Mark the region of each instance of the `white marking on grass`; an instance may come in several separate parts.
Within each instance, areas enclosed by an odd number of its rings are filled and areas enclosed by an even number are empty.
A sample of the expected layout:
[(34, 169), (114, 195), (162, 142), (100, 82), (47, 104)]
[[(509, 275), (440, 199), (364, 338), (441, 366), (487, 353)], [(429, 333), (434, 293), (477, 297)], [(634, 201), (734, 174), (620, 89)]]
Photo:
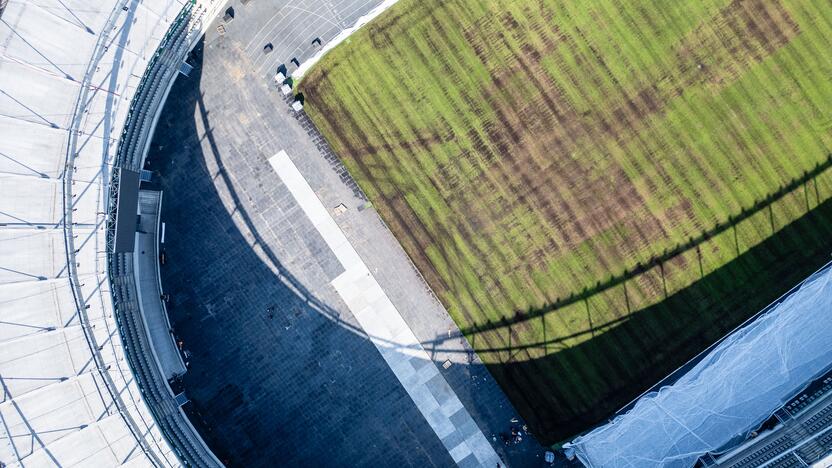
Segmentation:
[(346, 39), (352, 34), (398, 2), (398, 0), (385, 0), (365, 15), (359, 18), (353, 26), (342, 31), (331, 40), (326, 43), (323, 47), (310, 58), (302, 63), (292, 75), (295, 79), (299, 79), (327, 53)]

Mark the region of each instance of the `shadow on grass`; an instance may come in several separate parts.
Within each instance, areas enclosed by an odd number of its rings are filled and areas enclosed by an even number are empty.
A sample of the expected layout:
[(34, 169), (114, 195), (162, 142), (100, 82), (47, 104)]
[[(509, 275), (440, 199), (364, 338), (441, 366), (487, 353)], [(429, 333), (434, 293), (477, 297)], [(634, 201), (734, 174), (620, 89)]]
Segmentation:
[[(825, 264), (832, 249), (832, 200), (826, 200), (761, 243), (687, 287), (669, 296), (661, 302), (629, 314), (615, 326), (577, 345), (559, 350), (538, 359), (490, 364), (488, 368), (504, 389), (518, 410), (528, 420), (541, 443), (553, 443), (566, 439), (607, 419), (624, 405), (693, 357)], [(596, 400), (582, 404), (576, 402), (575, 374), (598, 394)], [(609, 364), (609, 375), (601, 375), (596, 371), (568, 365), (581, 361)], [(634, 344), (632, 338), (646, 336), (657, 326), (665, 330), (658, 339), (654, 335)], [(545, 307), (528, 315), (542, 317), (557, 307)], [(779, 195), (767, 199), (776, 199), (805, 182), (791, 184)], [(621, 343), (633, 344), (633, 349), (622, 350)], [(588, 298), (588, 292), (571, 301), (576, 302)], [(615, 369), (624, 369), (625, 379)], [(818, 168), (830, 167), (829, 160)], [(622, 278), (613, 284), (622, 284), (627, 278)], [(511, 328), (512, 323), (496, 325)], [(714, 235), (709, 231), (701, 239)], [(549, 346), (549, 342), (537, 346)]]
[[(195, 355), (186, 383), (192, 399), (191, 407), (206, 421), (200, 428), (213, 447), (237, 464), (251, 466), (289, 450), (298, 462), (326, 456), (322, 446), (352, 460), (344, 451), (356, 449), (355, 459), (370, 452), (343, 435), (353, 433), (383, 437), (394, 423), (370, 427), (372, 416), (392, 411), (382, 403), (385, 379), (373, 388), (375, 394), (350, 383), (374, 380), (373, 376), (389, 371), (361, 331), (349, 325), (285, 271), (280, 260), (260, 236), (246, 209), (245, 199), (233, 190), (234, 182), (222, 171), (209, 180), (205, 162), (221, 168), (232, 161), (233, 154), (221, 154), (200, 92), (198, 73), (187, 96), (191, 100), (182, 119), (168, 118), (182, 123), (181, 135), (170, 135), (163, 173), (168, 174), (169, 189), (188, 186), (196, 203), (168, 202), (168, 219), (189, 220), (170, 224), (170, 252), (180, 266), (167, 266), (166, 284), (181, 303), (173, 318)], [(580, 432), (610, 416), (613, 412), (825, 263), (832, 244), (832, 202), (826, 201), (726, 265), (655, 305), (633, 312), (588, 341), (530, 361), (493, 364), (487, 366), (542, 442), (554, 442)], [(766, 208), (832, 166), (830, 159), (729, 221), (628, 272), (567, 299), (491, 327), (497, 332), (532, 318), (544, 319), (548, 313), (567, 304), (579, 303), (616, 286), (624, 287), (628, 280), (698, 246)], [(175, 137), (197, 135), (195, 115), (204, 130), (205, 145), (188, 158), (176, 154)], [(331, 364), (333, 370), (347, 360), (351, 374), (341, 382), (328, 381), (318, 361)], [(224, 208), (214, 185), (231, 187), (226, 199), (237, 207), (238, 226)], [(350, 349), (345, 358), (320, 356), (322, 349)], [(323, 420), (350, 421), (341, 425), (326, 423), (312, 431), (296, 430)], [(548, 350), (553, 343), (569, 339), (563, 338), (522, 346)], [(647, 334), (651, 328), (660, 328), (662, 333), (636, 343), (632, 338)], [(598, 398), (583, 403), (578, 382)], [(308, 401), (326, 410), (325, 418), (310, 413)], [(254, 252), (241, 232), (249, 233), (264, 256)], [(285, 325), (304, 331), (288, 340)], [(375, 453), (383, 453), (390, 446), (374, 441)], [(277, 318), (270, 317), (271, 304), (279, 304)], [(621, 343), (633, 344), (634, 349), (622, 350)], [(330, 371), (340, 379), (347, 372)], [(314, 349), (317, 353), (301, 354), (303, 349)], [(206, 314), (203, 302), (214, 306)], [(242, 274), (257, 280), (240, 281)], [(582, 369), (576, 362), (592, 364)], [(469, 337), (483, 330), (469, 330)], [(509, 345), (508, 352), (522, 347)]]
[[(542, 443), (555, 443), (585, 430), (609, 417), (625, 404), (697, 354), (826, 263), (832, 246), (832, 202), (826, 201), (811, 209), (812, 204), (822, 200), (816, 184), (819, 177), (828, 177), (832, 163), (830, 157), (731, 218), (641, 264), (538, 309), (519, 311), (497, 322), (487, 322), (461, 329), (481, 358), (489, 363), (488, 368)], [(611, 294), (621, 294), (623, 309), (615, 321), (595, 324), (571, 336), (543, 337), (540, 342), (529, 343), (516, 339), (532, 321), (558, 320), (560, 309), (585, 306), (587, 315), (591, 320), (590, 303)], [(666, 288), (661, 303), (641, 308), (631, 304), (627, 294), (628, 283), (646, 274), (658, 274), (662, 283), (665, 264), (692, 252), (699, 261), (698, 282), (669, 295)], [(710, 274), (705, 274), (702, 264), (703, 247), (716, 237), (732, 235), (737, 257)], [(763, 242), (741, 254), (737, 232), (755, 215), (765, 216), (767, 210), (772, 234)], [(777, 231), (772, 209), (777, 202), (801, 189), (806, 202), (806, 214)], [(363, 135), (358, 122), (344, 115), (330, 130), (338, 141), (345, 142), (347, 154), (360, 154), (362, 149), (349, 146), (350, 134)], [(375, 196), (380, 206), (388, 206), (389, 225), (411, 226), (398, 208), (406, 202), (375, 187)], [(430, 232), (401, 229), (395, 233), (403, 245), (441, 244)], [(455, 336), (438, 335), (433, 341), (422, 344), (427, 349), (442, 351)], [(435, 289), (452, 289), (428, 270), (422, 272)], [(368, 176), (374, 170), (365, 159), (358, 157), (354, 160), (358, 171)], [(421, 251), (408, 251), (416, 264), (431, 264)], [(533, 356), (525, 361), (513, 360), (511, 356), (526, 351)], [(588, 340), (568, 348), (568, 343), (580, 336)], [(453, 264), (452, 259), (445, 257), (445, 264)]]
[[(688, 252), (697, 251), (701, 270), (701, 255), (698, 250), (702, 244), (735, 227), (740, 223), (768, 208), (772, 231), (775, 231), (772, 206), (786, 195), (804, 186), (807, 208), (809, 208), (808, 187), (811, 183), (816, 199), (820, 199), (817, 187), (816, 178), (832, 166), (832, 153), (824, 161), (819, 163), (811, 170), (796, 178), (764, 198), (755, 202), (753, 206), (742, 210), (738, 215), (729, 217), (726, 222), (718, 223), (712, 228), (685, 242), (677, 245), (673, 248), (651, 258), (646, 263), (638, 263), (635, 267), (605, 281), (598, 281), (594, 286), (585, 288), (578, 293), (574, 293), (563, 299), (559, 299), (540, 308), (516, 312), (514, 317), (498, 322), (480, 324), (460, 330), (465, 334), (478, 333), (501, 328), (540, 317), (553, 311), (588, 299), (598, 294), (621, 285), (634, 278), (657, 267), (661, 268), (666, 263)], [(611, 324), (605, 323), (605, 327)]]

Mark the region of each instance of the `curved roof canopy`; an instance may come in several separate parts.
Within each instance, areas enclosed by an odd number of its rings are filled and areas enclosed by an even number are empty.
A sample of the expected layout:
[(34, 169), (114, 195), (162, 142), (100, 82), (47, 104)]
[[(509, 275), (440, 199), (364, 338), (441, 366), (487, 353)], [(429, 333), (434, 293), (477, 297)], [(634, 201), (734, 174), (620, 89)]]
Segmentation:
[(156, 426), (128, 365), (113, 313), (106, 264), (105, 207), (111, 164), (132, 98), (150, 58), (187, 0), (9, 0), (0, 16), (0, 382), (3, 394), (0, 404), (0, 463), (30, 466), (66, 466), (81, 463), (92, 466), (137, 465), (179, 466), (179, 461)]

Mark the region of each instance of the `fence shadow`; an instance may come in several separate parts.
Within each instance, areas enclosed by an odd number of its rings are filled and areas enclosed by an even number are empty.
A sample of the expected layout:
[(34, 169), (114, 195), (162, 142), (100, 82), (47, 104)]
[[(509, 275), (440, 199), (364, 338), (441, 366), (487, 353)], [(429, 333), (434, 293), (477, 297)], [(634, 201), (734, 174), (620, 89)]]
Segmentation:
[[(310, 433), (287, 428), (301, 420), (309, 400), (328, 410), (361, 414), (365, 410), (345, 407), (343, 401), (376, 402), (378, 395), (350, 393), (349, 384), (331, 382), (298, 350), (323, 349), (320, 342), (337, 344), (339, 349), (354, 349), (348, 360), (362, 363), (351, 368), (349, 382), (370, 380), (369, 372), (386, 372), (385, 367), (369, 358), (377, 353), (364, 334), (310, 292), (283, 267), (279, 252), (272, 252), (247, 211), (245, 195), (226, 174), (224, 166), (240, 156), (223, 145), (222, 113), (213, 119), (201, 93), (199, 66), (186, 93), (182, 119), (172, 115), (161, 123), (170, 123), (169, 149), (159, 155), (169, 188), (188, 186), (194, 204), (170, 201), (165, 211), (171, 221), (169, 248), (176, 265), (167, 265), (165, 279), (178, 304), (173, 317), (195, 357), (185, 383), (199, 419), (206, 418), (200, 429), (213, 447), (225, 447), (227, 456), (243, 463), (266, 459), (290, 446), (296, 457), (315, 457), (325, 442), (330, 450), (335, 439), (349, 439), (337, 431), (369, 432), (357, 421), (352, 426), (324, 427)], [(722, 267), (654, 305), (630, 312), (615, 322), (593, 326), (579, 334), (593, 334), (593, 338), (571, 347), (556, 346), (573, 338), (561, 336), (536, 343), (511, 344), (499, 350), (478, 349), (482, 352), (511, 352), (532, 348), (542, 357), (520, 362), (508, 360), (487, 366), (542, 442), (557, 442), (599, 422), (691, 357), (690, 350), (701, 350), (826, 262), (832, 242), (832, 202), (827, 201)], [(697, 247), (762, 211), (832, 167), (832, 157), (724, 223), (616, 277), (534, 311), (525, 311), (506, 321), (463, 330), (470, 338), (486, 332), (503, 333), (526, 321), (545, 318), (558, 308), (587, 301)], [(651, 339), (631, 350), (622, 350), (621, 344), (661, 323), (662, 339)], [(570, 377), (575, 376), (601, 398), (585, 403)], [(173, 143), (182, 137), (193, 138), (204, 128), (203, 141), (187, 141), (194, 153), (181, 154)], [(228, 187), (225, 200), (236, 207), (233, 216), (223, 208), (216, 186)], [(292, 384), (276, 398), (264, 399), (258, 397), (264, 390), (281, 389), (285, 381)], [(319, 361), (334, 363), (345, 359), (308, 354)], [(270, 305), (277, 303), (288, 313), (271, 316)], [(291, 339), (278, 339), (291, 329), (306, 328)], [(210, 181), (205, 163), (222, 169)], [(597, 363), (609, 364), (610, 373), (601, 375)], [(242, 275), (256, 277), (256, 281), (239, 281)], [(449, 337), (432, 343), (440, 347)], [(576, 362), (593, 363), (586, 366), (569, 365)], [(638, 361), (638, 369), (626, 368)]]
[[(623, 317), (613, 327), (603, 323), (604, 331), (572, 347), (564, 347), (537, 359), (487, 364), (488, 368), (507, 393), (518, 410), (529, 422), (541, 442), (554, 444), (602, 422), (631, 400), (720, 338), (828, 262), (832, 246), (832, 199), (828, 199), (728, 263), (661, 301)], [(576, 373), (590, 388), (603, 390), (595, 401), (582, 402), (566, 379), (558, 377)], [(622, 349), (622, 343), (632, 343), (632, 336), (641, 337), (658, 324), (665, 332), (651, 336), (632, 349)], [(583, 361), (608, 364), (609, 373), (602, 373), (566, 364)], [(552, 340), (515, 347), (550, 350), (552, 344), (569, 338), (560, 337)], [(554, 305), (530, 313), (536, 318), (560, 306)], [(570, 299), (572, 303), (585, 299), (591, 294), (587, 292)], [(623, 276), (616, 281), (603, 284), (608, 288), (633, 276)], [(715, 228), (699, 238), (704, 239), (719, 232)], [(510, 331), (515, 322), (502, 325)], [(766, 207), (766, 203), (760, 203), (757, 212)], [(789, 187), (798, 188), (802, 182), (796, 182)], [(632, 367), (633, 361), (639, 363), (637, 370)], [(830, 167), (829, 161), (817, 167)]]
[[(523, 311), (516, 311), (512, 317), (498, 322), (488, 322), (461, 329), (467, 335), (501, 328), (540, 317), (553, 311), (586, 300), (603, 292), (619, 286), (640, 275), (664, 264), (686, 253), (697, 250), (702, 244), (735, 227), (742, 222), (767, 209), (771, 210), (772, 206), (788, 194), (802, 187), (809, 191), (808, 185), (832, 166), (832, 153), (825, 161), (818, 163), (815, 167), (792, 180), (764, 198), (755, 202), (752, 206), (744, 209), (737, 215), (731, 216), (724, 222), (718, 222), (711, 228), (694, 237), (690, 237), (686, 242), (678, 244), (673, 248), (652, 257), (644, 263), (638, 263), (633, 267), (604, 281), (599, 281), (594, 285), (537, 308)], [(816, 185), (812, 189), (816, 195), (816, 199), (820, 199)], [(771, 216), (772, 232), (775, 231), (774, 222)], [(807, 197), (807, 211), (810, 205)]]

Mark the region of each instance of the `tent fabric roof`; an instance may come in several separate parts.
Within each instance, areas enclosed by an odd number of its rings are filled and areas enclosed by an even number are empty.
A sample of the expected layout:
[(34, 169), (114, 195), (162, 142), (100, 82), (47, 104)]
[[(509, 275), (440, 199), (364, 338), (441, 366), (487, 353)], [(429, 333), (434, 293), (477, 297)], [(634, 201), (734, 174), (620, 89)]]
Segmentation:
[(807, 383), (827, 371), (832, 363), (832, 340), (829, 333), (832, 328), (832, 268), (827, 266), (804, 281), (797, 289), (757, 318), (731, 334), (674, 383), (642, 397), (632, 409), (566, 445), (586, 465), (592, 467), (610, 466), (629, 467), (672, 466), (691, 467), (699, 456), (742, 440)]
[[(132, 97), (151, 56), (187, 0), (145, 0), (139, 3), (110, 0), (43, 0), (8, 2), (0, 20), (0, 194), (0, 377), (3, 390), (0, 406), (0, 466), (118, 466), (178, 466), (180, 462), (156, 426), (127, 363), (113, 312), (104, 254), (106, 248), (104, 215), (110, 166)], [(68, 158), (74, 147), (75, 159)]]

